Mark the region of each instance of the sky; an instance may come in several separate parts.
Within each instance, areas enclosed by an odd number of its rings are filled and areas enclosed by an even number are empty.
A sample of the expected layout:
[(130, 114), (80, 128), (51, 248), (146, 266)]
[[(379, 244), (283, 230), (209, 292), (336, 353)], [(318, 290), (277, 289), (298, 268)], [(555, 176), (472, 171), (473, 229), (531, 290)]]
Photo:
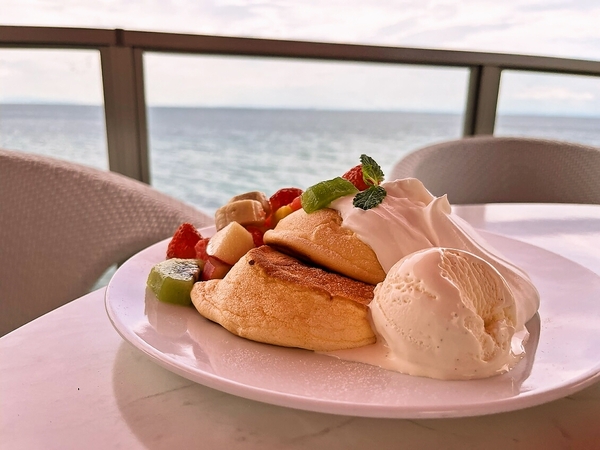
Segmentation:
[[(600, 2), (596, 0), (370, 0), (43, 0), (0, 0), (0, 25), (11, 25), (90, 27), (303, 40), (496, 52), (565, 57), (600, 61)], [(463, 109), (468, 74), (465, 69), (441, 69), (406, 66), (273, 60), (253, 58), (195, 57), (149, 53), (144, 56), (147, 101), (149, 105), (283, 107), (350, 109), (393, 109), (454, 111)], [(102, 100), (99, 57), (96, 51), (53, 51), (0, 49), (0, 102), (47, 102), (100, 104)], [(503, 72), (498, 109), (512, 113), (540, 113), (600, 116), (600, 78)]]

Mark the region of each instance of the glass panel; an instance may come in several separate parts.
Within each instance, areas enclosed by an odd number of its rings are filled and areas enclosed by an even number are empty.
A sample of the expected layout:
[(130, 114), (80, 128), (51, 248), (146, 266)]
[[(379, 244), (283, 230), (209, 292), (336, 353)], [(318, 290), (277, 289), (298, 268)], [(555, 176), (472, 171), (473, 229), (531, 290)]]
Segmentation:
[(0, 147), (56, 157), (103, 169), (108, 169), (108, 159), (102, 95), (101, 73), (99, 52), (76, 50), (3, 50), (0, 55)]
[(318, 181), (340, 175), (359, 162), (360, 154), (365, 153), (375, 158), (386, 172), (405, 154), (431, 142), (455, 138), (461, 136), (463, 110), (468, 78), (467, 70), (350, 63), (315, 62), (253, 58), (197, 57), (145, 54), (146, 95), (149, 107), (150, 161), (152, 184), (158, 189), (185, 200), (210, 213), (234, 195), (251, 190), (262, 190), (269, 196), (279, 188), (293, 186), (305, 188)]
[(495, 134), (500, 135), (525, 136), (547, 138), (600, 146), (600, 77), (591, 77), (511, 71), (504, 71), (502, 75)]

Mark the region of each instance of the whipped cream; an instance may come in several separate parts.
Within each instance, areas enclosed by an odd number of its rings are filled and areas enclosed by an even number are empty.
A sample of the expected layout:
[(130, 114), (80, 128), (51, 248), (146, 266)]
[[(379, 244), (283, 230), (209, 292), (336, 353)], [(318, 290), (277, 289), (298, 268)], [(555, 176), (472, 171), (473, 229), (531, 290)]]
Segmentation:
[(417, 178), (408, 178), (382, 183), (387, 193), (382, 203), (374, 208), (365, 211), (352, 205), (353, 195), (342, 197), (331, 203), (330, 207), (337, 210), (343, 219), (343, 226), (355, 232), (360, 239), (372, 248), (385, 272), (388, 273), (392, 266), (402, 258), (414, 252), (433, 247), (453, 248), (468, 251), (490, 263), (505, 279), (517, 300), (517, 330), (522, 329), (527, 321), (533, 317), (539, 308), (539, 293), (526, 273), (502, 257), (499, 252), (482, 239), (470, 225), (459, 217), (451, 213), (451, 207), (446, 196), (434, 197)]

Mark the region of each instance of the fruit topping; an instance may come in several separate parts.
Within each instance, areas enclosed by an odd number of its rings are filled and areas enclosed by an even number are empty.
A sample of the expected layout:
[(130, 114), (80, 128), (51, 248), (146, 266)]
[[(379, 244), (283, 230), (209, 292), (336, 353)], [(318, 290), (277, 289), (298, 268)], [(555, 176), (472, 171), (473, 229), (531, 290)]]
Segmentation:
[(302, 208), (301, 197), (302, 196), (299, 196), (295, 198), (289, 205), (291, 207), (292, 211), (296, 211)]
[(370, 186), (365, 183), (363, 176), (362, 164), (359, 164), (351, 169), (345, 173), (342, 177), (343, 178), (349, 181), (360, 191), (366, 190)]
[(218, 232), (232, 222), (236, 222), (241, 225), (249, 225), (258, 226), (263, 225), (267, 215), (261, 202), (253, 199), (240, 199), (231, 201), (218, 209), (215, 214), (215, 225)]
[(281, 207), (275, 212), (275, 219), (276, 223), (278, 222), (285, 217), (293, 212), (293, 210), (290, 205), (285, 205)]
[(208, 255), (206, 250), (209, 240), (209, 238), (202, 238), (196, 243), (195, 248), (196, 255), (195, 258), (200, 260), (207, 261), (208, 259)]
[(386, 195), (386, 191), (380, 184), (384, 178), (383, 172), (378, 164), (369, 156), (362, 154), (360, 158), (361, 163), (345, 173), (343, 177), (339, 177), (318, 183), (308, 188), (301, 196), (301, 204), (305, 212), (310, 213), (329, 206), (330, 203), (338, 198), (348, 195), (354, 195), (353, 201), (353, 205), (364, 210), (370, 209), (380, 204)]
[(269, 200), (271, 205), (271, 209), (274, 213), (282, 206), (288, 205), (294, 201), (294, 199), (303, 194), (303, 190), (298, 188), (292, 187), (280, 189), (271, 196)]
[(204, 268), (200, 277), (200, 281), (205, 281), (213, 279), (222, 279), (228, 273), (232, 266), (221, 261), (215, 258), (209, 257), (209, 260), (205, 262)]
[(384, 188), (379, 185), (384, 180), (384, 175), (382, 170), (378, 164), (373, 159), (364, 154), (360, 156), (364, 181), (369, 186), (366, 190), (362, 191), (355, 196), (353, 200), (353, 205), (364, 210), (367, 210), (375, 207), (381, 203), (385, 197), (387, 193)]
[(271, 208), (270, 201), (263, 192), (257, 191), (251, 191), (243, 194), (237, 195), (230, 199), (228, 203), (232, 203), (239, 200), (244, 200), (248, 199), (258, 201), (262, 206), (266, 216), (271, 215)]
[(252, 234), (237, 222), (231, 222), (211, 237), (206, 248), (206, 251), (209, 257), (213, 257), (229, 265), (233, 265), (252, 248), (254, 248), (254, 240)]
[(349, 181), (341, 177), (337, 177), (333, 179), (320, 182), (308, 188), (302, 195), (301, 199), (302, 207), (306, 213), (310, 213), (326, 207), (333, 201), (343, 196), (359, 192), (357, 188)]
[(251, 226), (245, 226), (246, 230), (251, 233), (254, 243), (254, 247), (258, 247), (265, 244), (264, 243), (263, 239), (264, 231), (263, 230), (257, 227)]
[(187, 223), (183, 223), (175, 232), (167, 248), (167, 258), (174, 258), (191, 259), (196, 258), (196, 253), (195, 246), (202, 237), (194, 225)]
[[(216, 235), (205, 239), (191, 223), (184, 223), (177, 229), (168, 245), (167, 257), (172, 263), (154, 266), (147, 283), (162, 301), (185, 304), (189, 303), (189, 284), (196, 281), (223, 278), (235, 263), (245, 255), (250, 249), (264, 245), (263, 236), (265, 231), (276, 226), (279, 221), (301, 208), (309, 213), (329, 206), (332, 201), (347, 195), (353, 195), (353, 206), (367, 210), (378, 205), (386, 195), (386, 190), (379, 185), (383, 180), (383, 172), (377, 163), (371, 158), (363, 154), (360, 158), (361, 163), (346, 172), (343, 176), (317, 183), (304, 191), (300, 188), (290, 187), (279, 189), (269, 199), (261, 191), (252, 191), (232, 197), (229, 202), (215, 212)], [(180, 261), (194, 261), (186, 264)]]
[(147, 281), (147, 285), (154, 293), (159, 301), (182, 305), (191, 305), (190, 293), (194, 284), (199, 278), (205, 263), (201, 261), (193, 259), (172, 258), (161, 262), (157, 264), (152, 268)]

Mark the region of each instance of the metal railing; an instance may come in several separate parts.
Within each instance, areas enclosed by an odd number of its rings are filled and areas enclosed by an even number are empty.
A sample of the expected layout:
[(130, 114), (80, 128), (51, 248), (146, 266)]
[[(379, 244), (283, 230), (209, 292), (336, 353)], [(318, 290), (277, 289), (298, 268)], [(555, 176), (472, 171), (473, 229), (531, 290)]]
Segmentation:
[(592, 61), (562, 58), (493, 53), (330, 43), (198, 35), (138, 31), (76, 28), (0, 26), (0, 48), (42, 48), (95, 49), (100, 52), (109, 163), (109, 169), (149, 183), (148, 141), (143, 69), (143, 51), (156, 52), (285, 58), (336, 61), (344, 61), (468, 68), (470, 73), (463, 128), (463, 136), (493, 134), (496, 116), (501, 74), (503, 70), (531, 71), (600, 77), (600, 61)]

